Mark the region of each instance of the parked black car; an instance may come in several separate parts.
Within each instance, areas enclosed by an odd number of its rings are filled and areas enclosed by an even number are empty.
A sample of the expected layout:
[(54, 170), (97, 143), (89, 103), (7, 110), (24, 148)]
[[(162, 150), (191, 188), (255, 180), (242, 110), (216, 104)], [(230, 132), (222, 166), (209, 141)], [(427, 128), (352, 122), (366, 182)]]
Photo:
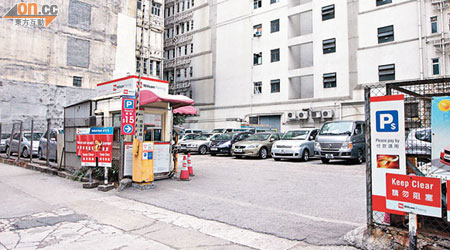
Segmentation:
[(232, 133), (227, 133), (216, 136), (211, 142), (210, 149), (210, 153), (213, 157), (217, 154), (223, 154), (231, 156), (232, 154), (231, 148), (234, 143), (244, 140), (252, 134), (254, 133), (250, 132), (230, 132)]

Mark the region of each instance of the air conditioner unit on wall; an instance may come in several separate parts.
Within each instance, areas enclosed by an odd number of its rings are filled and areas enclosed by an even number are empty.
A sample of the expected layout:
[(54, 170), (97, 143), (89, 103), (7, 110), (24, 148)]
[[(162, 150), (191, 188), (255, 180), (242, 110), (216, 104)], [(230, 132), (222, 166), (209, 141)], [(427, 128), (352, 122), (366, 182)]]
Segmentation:
[(309, 112), (307, 111), (302, 111), (298, 112), (298, 118), (301, 120), (307, 120), (309, 117)]
[(297, 112), (293, 111), (289, 112), (287, 112), (286, 115), (288, 120), (294, 120), (298, 119)]
[(320, 119), (322, 116), (322, 112), (320, 111), (312, 111), (312, 118), (315, 119)]
[(322, 117), (325, 119), (329, 119), (333, 118), (334, 114), (333, 110), (322, 110)]

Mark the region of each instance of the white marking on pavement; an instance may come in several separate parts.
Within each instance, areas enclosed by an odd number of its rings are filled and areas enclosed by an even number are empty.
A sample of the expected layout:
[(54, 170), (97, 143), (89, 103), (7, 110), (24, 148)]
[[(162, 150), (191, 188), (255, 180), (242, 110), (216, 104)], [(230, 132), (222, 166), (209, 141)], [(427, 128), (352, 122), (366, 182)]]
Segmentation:
[(301, 217), (312, 220), (318, 222), (322, 222), (348, 225), (358, 227), (364, 224), (362, 223), (358, 223), (342, 220), (333, 219), (303, 214), (301, 213), (284, 210), (268, 207), (253, 204), (249, 202), (242, 201), (238, 201), (231, 199), (221, 198), (207, 195), (195, 192), (187, 191), (179, 189), (173, 188), (169, 188), (170, 190), (191, 195), (195, 195), (200, 197), (204, 197), (210, 199), (217, 200), (229, 203), (232, 203), (241, 206), (248, 207), (252, 207), (263, 210), (279, 213), (292, 215)]

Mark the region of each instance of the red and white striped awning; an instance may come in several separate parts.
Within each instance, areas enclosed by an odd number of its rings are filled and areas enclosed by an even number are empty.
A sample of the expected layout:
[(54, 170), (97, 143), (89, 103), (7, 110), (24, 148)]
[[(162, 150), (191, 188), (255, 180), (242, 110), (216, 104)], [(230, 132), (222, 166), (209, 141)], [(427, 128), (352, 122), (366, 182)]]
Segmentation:
[(198, 110), (195, 107), (191, 106), (186, 106), (178, 108), (173, 111), (174, 114), (185, 115), (196, 115), (198, 114)]
[(162, 102), (169, 102), (174, 108), (178, 108), (186, 106), (193, 105), (195, 102), (191, 99), (185, 96), (179, 95), (174, 95), (148, 90), (142, 90), (140, 93), (140, 105), (144, 105), (153, 103)]

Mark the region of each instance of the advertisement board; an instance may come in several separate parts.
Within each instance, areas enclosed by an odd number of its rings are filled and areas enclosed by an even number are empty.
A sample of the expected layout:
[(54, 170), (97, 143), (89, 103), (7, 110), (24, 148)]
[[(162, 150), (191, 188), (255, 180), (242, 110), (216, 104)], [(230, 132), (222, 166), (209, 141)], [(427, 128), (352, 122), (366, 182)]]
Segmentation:
[(387, 193), (386, 206), (388, 209), (417, 214), (436, 217), (441, 217), (441, 182), (440, 178), (435, 178), (392, 174), (388, 173), (386, 176), (386, 189)]
[(170, 149), (170, 143), (168, 142), (155, 142), (154, 145), (154, 173), (165, 173), (169, 172), (170, 164), (171, 160)]
[(371, 146), (372, 184), (372, 202), (373, 210), (383, 212), (400, 213), (396, 211), (391, 211), (386, 208), (386, 173), (406, 174), (405, 130), (404, 105), (404, 95), (395, 95), (393, 96), (370, 97)]
[(434, 97), (432, 100), (432, 106), (431, 110), (432, 114), (431, 122), (432, 138), (432, 161), (431, 176), (438, 177), (445, 179), (450, 179), (450, 130), (449, 126), (450, 122), (450, 97)]
[(98, 158), (98, 167), (111, 167), (112, 159), (113, 137), (113, 127), (95, 127), (93, 128), (78, 128), (76, 131), (76, 151), (77, 155), (81, 156), (81, 166), (96, 166), (96, 162)]
[(136, 111), (136, 99), (132, 98), (130, 98), (122, 97), (121, 121), (121, 134), (124, 135), (134, 135), (135, 133)]
[(133, 157), (132, 152), (133, 146), (131, 142), (125, 142), (124, 145), (124, 176), (132, 176), (133, 162)]
[[(97, 84), (97, 96), (102, 96), (112, 94), (135, 95), (137, 87), (138, 81), (138, 76), (132, 75), (134, 76), (129, 76), (122, 78), (110, 81)], [(141, 77), (141, 90), (149, 90), (168, 94), (168, 82), (166, 81), (144, 77)]]

